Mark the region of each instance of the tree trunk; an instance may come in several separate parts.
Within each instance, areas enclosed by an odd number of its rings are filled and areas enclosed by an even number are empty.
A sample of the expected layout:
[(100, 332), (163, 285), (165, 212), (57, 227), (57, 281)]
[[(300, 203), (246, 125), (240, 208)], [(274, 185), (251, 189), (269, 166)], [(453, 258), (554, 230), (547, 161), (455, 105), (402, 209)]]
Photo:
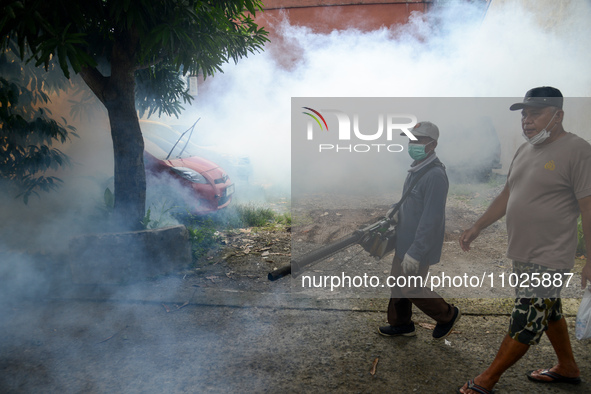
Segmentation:
[(114, 213), (120, 224), (132, 230), (141, 229), (141, 222), (145, 214), (146, 180), (143, 157), (144, 143), (135, 106), (135, 80), (134, 75), (135, 67), (132, 56), (133, 50), (124, 41), (124, 45), (115, 44), (111, 61), (111, 74), (105, 90), (104, 103), (108, 111), (114, 150), (114, 166), (115, 200)]
[(122, 220), (121, 224), (134, 230), (141, 228), (141, 222), (145, 214), (146, 182), (143, 158), (144, 145), (135, 108), (124, 104), (117, 100), (122, 105), (114, 104), (108, 106), (109, 117), (114, 150), (114, 165), (115, 202), (114, 211), (116, 218)]

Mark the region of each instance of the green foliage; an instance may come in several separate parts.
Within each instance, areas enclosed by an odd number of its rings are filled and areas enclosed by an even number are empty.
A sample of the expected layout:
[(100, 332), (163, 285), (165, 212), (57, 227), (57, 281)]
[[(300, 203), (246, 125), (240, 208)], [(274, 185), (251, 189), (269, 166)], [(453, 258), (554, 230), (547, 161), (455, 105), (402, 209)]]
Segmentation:
[(150, 207), (147, 211), (146, 214), (141, 223), (144, 229), (154, 229), (174, 224), (173, 223), (173, 220), (170, 214), (174, 209), (175, 207), (171, 205), (166, 201), (164, 201), (161, 206), (158, 210), (158, 218), (152, 218), (152, 210)]
[[(84, 215), (82, 225), (82, 230), (80, 231), (97, 233), (104, 232), (108, 232), (113, 230), (112, 222), (114, 207), (114, 196), (110, 188), (106, 187), (103, 192), (102, 199), (96, 199), (94, 208), (94, 212), (89, 213), (88, 215)], [(95, 178), (89, 178), (95, 181)]]
[[(0, 17), (0, 50), (6, 50), (14, 40), (20, 58), (49, 70), (54, 62), (68, 79), (72, 70), (80, 76), (112, 116), (115, 111), (117, 121), (110, 117), (114, 145), (116, 213), (133, 228), (137, 227), (145, 210), (145, 173), (141, 164), (143, 160), (139, 122), (133, 103), (135, 97), (141, 112), (151, 114), (156, 112), (179, 116), (181, 109), (180, 101), (190, 102), (190, 96), (181, 77), (187, 74), (209, 76), (221, 70), (221, 66), (231, 59), (235, 62), (253, 52), (260, 51), (268, 40), (266, 31), (255, 24), (253, 18), (264, 7), (261, 0), (134, 0), (109, 1), (101, 0), (72, 1), (68, 0), (4, 0)], [(135, 79), (130, 76), (137, 76), (140, 80), (137, 90)], [(82, 109), (78, 107), (73, 113), (79, 113)], [(54, 185), (54, 179), (45, 184)]]
[(249, 227), (271, 230), (282, 229), (291, 226), (292, 217), (290, 213), (284, 213), (280, 214), (269, 208), (251, 203), (245, 204), (234, 204), (222, 211), (216, 213), (214, 217), (218, 228), (227, 230), (229, 229)]
[(211, 219), (202, 219), (193, 222), (191, 225), (187, 226), (191, 243), (193, 259), (198, 260), (205, 256), (210, 251), (219, 247), (220, 236), (213, 220)]
[(74, 127), (68, 125), (64, 118), (59, 122), (51, 118), (52, 113), (41, 105), (49, 103), (49, 96), (44, 92), (44, 88), (57, 89), (58, 85), (49, 83), (50, 79), (39, 77), (39, 71), (20, 62), (11, 48), (7, 48), (0, 56), (0, 117), (0, 179), (7, 181), (11, 189), (27, 204), (31, 195), (39, 195), (38, 191), (49, 191), (55, 189), (62, 181), (54, 176), (45, 176), (44, 173), (49, 170), (57, 170), (62, 166), (70, 164), (69, 158), (57, 148), (51, 146), (55, 143), (62, 144), (70, 140), (70, 136), (77, 136)]
[(284, 213), (282, 214), (276, 215), (276, 220), (277, 222), (286, 226), (291, 226), (292, 224), (292, 218), (291, 213)]
[(87, 122), (92, 123), (97, 115), (102, 116), (108, 115), (106, 109), (101, 104), (95, 95), (86, 87), (81, 84), (76, 84), (74, 90), (69, 91), (68, 97), (73, 97), (67, 100), (70, 106), (70, 111), (69, 115), (75, 120), (79, 119), (81, 120), (85, 118)]
[(190, 104), (193, 98), (185, 89), (185, 83), (181, 77), (181, 73), (169, 65), (167, 66), (157, 67), (153, 66), (136, 72), (136, 105), (139, 112), (139, 116), (142, 117), (147, 113), (147, 118), (157, 111), (159, 118), (163, 113), (169, 116), (181, 114), (180, 113), (183, 108), (180, 104), (181, 99), (186, 103)]
[[(122, 52), (132, 63), (126, 63), (136, 75), (138, 83), (136, 90), (138, 109), (150, 115), (155, 112), (178, 116), (181, 110), (180, 101), (190, 104), (191, 98), (181, 77), (187, 74), (209, 76), (221, 70), (221, 66), (231, 60), (235, 62), (251, 53), (261, 50), (268, 40), (266, 31), (255, 24), (252, 17), (264, 7), (260, 0), (217, 0), (213, 2), (200, 0), (118, 1), (89, 0), (84, 2), (31, 0), (26, 2), (9, 0), (2, 6), (6, 11), (0, 19), (0, 46), (5, 49), (10, 41), (15, 39), (18, 54), (24, 59), (49, 70), (54, 62), (68, 79), (71, 71), (83, 74), (87, 83), (106, 86), (114, 67), (120, 67), (122, 63), (112, 63)], [(98, 96), (100, 89), (90, 86)], [(104, 102), (105, 97), (98, 98)]]
[(577, 222), (577, 232), (578, 240), (577, 245), (576, 254), (580, 256), (586, 255), (586, 247), (585, 242), (582, 225), (582, 218), (580, 215)]
[(266, 226), (270, 222), (274, 220), (276, 216), (275, 212), (269, 208), (260, 207), (252, 204), (248, 204), (244, 205), (236, 205), (235, 209), (240, 222), (247, 227), (262, 227)]
[(187, 228), (189, 232), (191, 241), (194, 260), (199, 260), (209, 253), (218, 249), (221, 245), (221, 232), (228, 231), (236, 228), (249, 227), (254, 227), (274, 231), (279, 228), (283, 229), (291, 225), (291, 213), (278, 214), (268, 208), (257, 206), (253, 204), (240, 204), (228, 208), (215, 214), (207, 216), (202, 216), (184, 215), (181, 221)]

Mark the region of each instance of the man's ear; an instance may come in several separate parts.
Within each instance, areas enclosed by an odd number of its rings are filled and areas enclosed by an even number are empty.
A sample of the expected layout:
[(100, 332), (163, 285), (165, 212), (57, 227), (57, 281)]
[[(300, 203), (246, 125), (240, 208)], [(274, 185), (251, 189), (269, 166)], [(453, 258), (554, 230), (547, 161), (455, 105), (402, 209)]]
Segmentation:
[(556, 114), (556, 118), (555, 118), (557, 123), (562, 123), (564, 116), (564, 111), (560, 109), (561, 110), (558, 110)]

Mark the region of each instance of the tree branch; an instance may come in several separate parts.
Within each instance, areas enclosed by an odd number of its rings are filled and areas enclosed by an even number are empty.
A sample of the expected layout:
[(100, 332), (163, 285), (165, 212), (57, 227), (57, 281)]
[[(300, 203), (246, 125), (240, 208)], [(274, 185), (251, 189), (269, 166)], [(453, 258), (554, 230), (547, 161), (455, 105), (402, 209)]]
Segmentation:
[(137, 66), (135, 69), (136, 71), (146, 69), (159, 64), (165, 60), (166, 59), (162, 56), (159, 56), (159, 57), (150, 62), (145, 63)]
[(103, 104), (105, 104), (105, 99), (104, 92), (110, 77), (103, 76), (95, 67), (82, 67), (80, 74), (82, 78), (92, 91)]

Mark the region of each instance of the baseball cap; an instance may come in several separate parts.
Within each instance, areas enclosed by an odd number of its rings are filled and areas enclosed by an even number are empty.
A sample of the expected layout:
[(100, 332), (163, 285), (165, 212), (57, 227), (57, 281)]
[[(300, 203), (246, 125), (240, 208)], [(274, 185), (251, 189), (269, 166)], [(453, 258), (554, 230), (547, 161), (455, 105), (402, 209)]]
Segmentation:
[[(417, 123), (411, 131), (414, 136), (422, 136), (429, 137), (437, 141), (439, 137), (439, 130), (437, 126), (433, 123), (428, 121), (424, 121)], [(404, 137), (405, 133), (402, 133), (400, 135)]]
[(510, 106), (511, 111), (522, 109), (527, 106), (534, 107), (542, 107), (553, 106), (562, 109), (563, 103), (563, 98), (562, 94), (558, 89), (547, 86), (542, 87), (537, 87), (529, 90), (521, 103), (516, 103)]

